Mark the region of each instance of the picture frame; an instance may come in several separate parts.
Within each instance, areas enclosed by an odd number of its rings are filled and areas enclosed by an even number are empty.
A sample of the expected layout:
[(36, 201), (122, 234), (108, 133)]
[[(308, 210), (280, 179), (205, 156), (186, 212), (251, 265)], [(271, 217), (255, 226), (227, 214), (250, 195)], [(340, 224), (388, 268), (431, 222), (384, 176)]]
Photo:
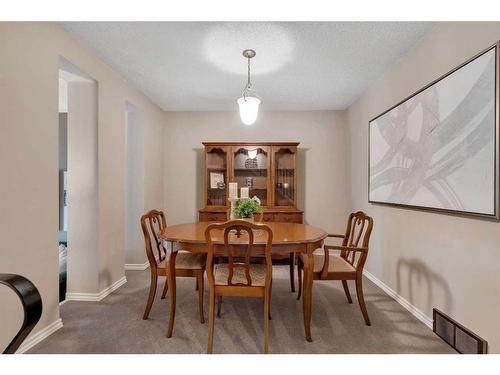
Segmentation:
[(210, 188), (213, 189), (219, 188), (218, 183), (224, 183), (224, 173), (210, 172)]
[(368, 126), (368, 202), (372, 203), (458, 215), (466, 215), (499, 220), (499, 86), (499, 43), (496, 43), (435, 80), (369, 121)]

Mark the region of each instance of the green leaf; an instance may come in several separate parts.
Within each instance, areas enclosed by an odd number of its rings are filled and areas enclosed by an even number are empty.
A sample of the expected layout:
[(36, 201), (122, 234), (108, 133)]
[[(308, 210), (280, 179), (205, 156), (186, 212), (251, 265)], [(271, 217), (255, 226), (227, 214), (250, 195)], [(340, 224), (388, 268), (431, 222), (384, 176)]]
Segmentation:
[(235, 212), (236, 216), (238, 216), (242, 218), (251, 218), (253, 214), (253, 213), (260, 212), (261, 210), (261, 206), (256, 200), (248, 198), (238, 200), (235, 207)]

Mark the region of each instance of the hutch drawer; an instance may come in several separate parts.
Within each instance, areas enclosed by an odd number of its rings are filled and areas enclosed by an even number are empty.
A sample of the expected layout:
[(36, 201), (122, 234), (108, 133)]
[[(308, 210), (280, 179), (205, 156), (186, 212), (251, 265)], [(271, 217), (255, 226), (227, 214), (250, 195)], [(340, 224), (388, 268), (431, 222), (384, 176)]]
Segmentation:
[(272, 213), (264, 213), (263, 216), (262, 221), (265, 222), (271, 222), (275, 221), (274, 218), (274, 214)]
[(228, 219), (226, 219), (227, 215), (225, 212), (200, 212), (199, 215), (199, 220), (202, 221), (211, 221), (224, 222)]
[(302, 214), (300, 213), (277, 213), (275, 214), (274, 215), (274, 221), (279, 222), (301, 223), (302, 223)]

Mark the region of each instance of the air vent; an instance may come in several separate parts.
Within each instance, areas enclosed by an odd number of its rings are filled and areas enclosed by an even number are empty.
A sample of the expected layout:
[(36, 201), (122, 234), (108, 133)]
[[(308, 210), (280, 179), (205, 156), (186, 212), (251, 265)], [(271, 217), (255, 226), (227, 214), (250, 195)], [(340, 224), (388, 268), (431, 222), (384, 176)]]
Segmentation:
[(433, 311), (433, 331), (441, 338), (458, 352), (462, 354), (487, 354), (487, 342), (477, 335), (439, 310), (434, 308)]

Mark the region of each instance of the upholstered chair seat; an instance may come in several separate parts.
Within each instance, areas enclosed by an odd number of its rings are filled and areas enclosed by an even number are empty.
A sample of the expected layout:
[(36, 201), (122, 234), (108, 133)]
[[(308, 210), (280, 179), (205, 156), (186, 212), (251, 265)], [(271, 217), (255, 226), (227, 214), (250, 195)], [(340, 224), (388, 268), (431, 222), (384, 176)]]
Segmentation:
[[(176, 256), (175, 265), (176, 269), (197, 270), (201, 270), (205, 268), (206, 258), (206, 254), (200, 253), (193, 253), (186, 251), (180, 250)], [(165, 259), (157, 265), (160, 268), (166, 268), (166, 259)]]
[[(335, 254), (329, 254), (329, 258), (328, 271), (330, 273), (344, 273), (355, 272), (356, 270), (350, 263), (340, 256)], [(320, 273), (322, 270), (325, 263), (324, 257), (324, 253), (313, 253), (314, 259), (314, 266), (313, 273)], [(303, 263), (303, 257), (300, 253), (301, 260)]]
[[(263, 287), (265, 284), (266, 271), (267, 267), (265, 264), (251, 264), (249, 273), (251, 278), (252, 286), (259, 286)], [(214, 269), (215, 285), (228, 285), (229, 269), (229, 264), (215, 264)], [(233, 272), (233, 276), (231, 282), (233, 284), (242, 284), (246, 285), (248, 282), (245, 274), (245, 270), (241, 268), (234, 267)]]

